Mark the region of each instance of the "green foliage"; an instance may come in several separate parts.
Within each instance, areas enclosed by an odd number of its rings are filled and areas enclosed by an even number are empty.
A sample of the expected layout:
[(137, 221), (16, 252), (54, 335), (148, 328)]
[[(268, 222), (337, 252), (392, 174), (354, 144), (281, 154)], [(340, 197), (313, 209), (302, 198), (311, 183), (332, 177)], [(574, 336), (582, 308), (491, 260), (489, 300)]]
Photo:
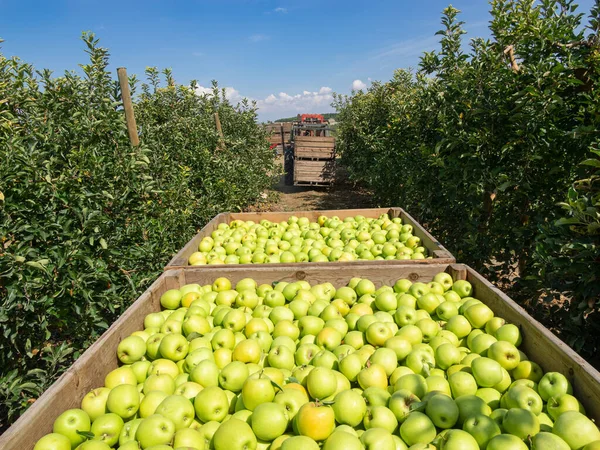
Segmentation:
[[(382, 204), (399, 204), (417, 216), (462, 261), (470, 264), (494, 280), (516, 286), (514, 280), (537, 276), (538, 266), (532, 261), (540, 228), (554, 222), (558, 212), (556, 205), (564, 199), (565, 192), (577, 175), (579, 162), (585, 158), (589, 148), (598, 138), (598, 97), (594, 88), (598, 67), (597, 10), (593, 9), (589, 30), (581, 28), (583, 17), (571, 0), (516, 1), (494, 0), (491, 4), (490, 39), (472, 39), (467, 48), (463, 44), (464, 29), (457, 10), (451, 7), (445, 9), (442, 20), (441, 50), (423, 54), (417, 74), (399, 69), (388, 83), (374, 83), (368, 90), (349, 97), (335, 96), (339, 114), (338, 147), (352, 177), (371, 186)], [(512, 47), (518, 69), (511, 66), (509, 54)], [(514, 294), (523, 298), (524, 291), (516, 287)]]
[[(216, 85), (212, 96), (195, 96), (194, 86), (178, 86), (166, 70), (167, 88), (160, 88), (156, 69), (148, 70), (151, 87), (145, 86), (135, 107), (142, 142), (139, 148), (131, 148), (126, 130), (118, 85), (107, 70), (109, 54), (92, 34), (83, 34), (90, 63), (81, 66), (81, 76), (72, 71), (58, 77), (46, 70), (37, 72), (30, 64), (0, 56), (0, 259), (0, 429), (6, 427), (94, 341), (160, 273), (167, 261), (208, 219), (220, 211), (240, 209), (257, 199), (261, 191), (271, 185), (274, 161), (262, 128), (257, 124), (254, 104), (230, 105)], [(218, 111), (223, 125), (226, 148), (218, 150), (213, 113)]]

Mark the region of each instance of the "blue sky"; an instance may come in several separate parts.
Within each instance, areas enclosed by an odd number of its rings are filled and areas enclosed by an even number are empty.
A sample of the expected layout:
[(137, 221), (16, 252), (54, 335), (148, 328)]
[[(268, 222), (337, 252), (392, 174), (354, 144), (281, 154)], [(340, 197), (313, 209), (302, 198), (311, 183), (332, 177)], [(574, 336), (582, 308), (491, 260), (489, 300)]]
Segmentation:
[[(178, 82), (185, 83), (196, 78), (202, 86), (209, 86), (213, 78), (226, 88), (232, 100), (247, 97), (258, 100), (261, 120), (270, 120), (303, 112), (330, 112), (331, 92), (349, 93), (353, 87), (367, 86), (370, 80), (388, 80), (395, 68), (416, 66), (422, 51), (436, 49), (438, 40), (434, 34), (440, 27), (440, 13), (450, 0), (393, 1), (375, 0), (370, 2), (351, 0), (308, 1), (234, 0), (163, 1), (61, 0), (24, 2), (12, 0), (0, 0), (0, 38), (5, 39), (1, 51), (8, 56), (16, 55), (39, 68), (48, 68), (58, 72), (76, 68), (86, 57), (79, 37), (83, 30), (93, 31), (110, 50), (112, 68), (123, 66), (141, 76), (146, 66), (171, 67)], [(483, 0), (456, 0), (451, 3), (463, 12), (461, 17), (466, 23), (467, 37), (488, 36), (489, 4)], [(586, 14), (594, 0), (579, 0)]]

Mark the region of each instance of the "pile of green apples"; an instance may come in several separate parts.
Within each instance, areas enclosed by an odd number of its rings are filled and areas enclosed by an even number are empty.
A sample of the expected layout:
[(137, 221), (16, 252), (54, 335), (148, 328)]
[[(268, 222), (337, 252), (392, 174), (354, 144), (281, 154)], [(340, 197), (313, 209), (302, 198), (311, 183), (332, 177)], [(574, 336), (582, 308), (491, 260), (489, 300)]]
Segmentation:
[(490, 308), (476, 298), (470, 283), (439, 272), (429, 284), (400, 279), (394, 285), (377, 288), (369, 279), (354, 278), (338, 290), (330, 283), (311, 285), (305, 281), (259, 285), (251, 278), (242, 279), (233, 287), (228, 278), (217, 278), (212, 285), (191, 284), (164, 293), (160, 299), (163, 311), (146, 315), (143, 329), (121, 340), (116, 353), (121, 365), (107, 374), (104, 384), (83, 397), (81, 408), (64, 411), (55, 421), (53, 431), (39, 440), (34, 450), (139, 450), (251, 450), (255, 449), (288, 450), (397, 450), (402, 449), (425, 450), (600, 450), (600, 431), (588, 417), (564, 374), (543, 371), (518, 348), (522, 338), (519, 328), (494, 315)]
[(360, 215), (345, 218), (320, 216), (316, 222), (312, 222), (306, 217), (291, 216), (288, 220), (277, 223), (264, 220), (259, 222), (235, 220), (228, 224), (219, 224), (216, 230), (201, 240), (198, 250), (191, 255), (188, 260), (189, 265), (221, 264), (244, 264), (318, 262), (366, 260), (407, 260), (426, 259), (427, 251), (421, 244), (420, 238), (412, 234), (414, 228), (409, 224), (403, 224), (401, 218), (390, 219), (388, 214), (384, 214), (377, 218), (367, 218)]

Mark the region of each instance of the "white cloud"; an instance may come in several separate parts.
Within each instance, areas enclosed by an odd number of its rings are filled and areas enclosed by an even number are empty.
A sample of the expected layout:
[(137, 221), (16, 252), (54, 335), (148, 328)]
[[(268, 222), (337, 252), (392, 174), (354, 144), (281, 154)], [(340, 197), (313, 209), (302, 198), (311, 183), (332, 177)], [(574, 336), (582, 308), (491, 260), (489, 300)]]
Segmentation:
[(287, 8), (282, 7), (278, 7), (274, 9), (275, 14), (276, 13), (279, 13), (284, 14), (288, 12)]
[(195, 51), (193, 53), (192, 51), (192, 56), (196, 57), (200, 57), (205, 55), (204, 54), (203, 52)]
[(364, 90), (367, 86), (364, 82), (359, 79), (357, 79), (352, 82), (352, 90)]
[(255, 35), (251, 35), (249, 38), (250, 41), (255, 43), (267, 40), (269, 39), (269, 36), (268, 36), (264, 34), (253, 34)]
[[(249, 100), (255, 100), (257, 105), (260, 120), (274, 120), (283, 117), (292, 116), (301, 113), (324, 113), (333, 111), (331, 104), (333, 100), (333, 92), (331, 88), (325, 86), (316, 91), (303, 90), (301, 93), (291, 94), (286, 92), (272, 93), (261, 99), (256, 99), (244, 96), (235, 88), (229, 86), (224, 88), (227, 99), (233, 103), (238, 103), (245, 97)], [(199, 95), (212, 95), (212, 88), (199, 85), (196, 90)]]

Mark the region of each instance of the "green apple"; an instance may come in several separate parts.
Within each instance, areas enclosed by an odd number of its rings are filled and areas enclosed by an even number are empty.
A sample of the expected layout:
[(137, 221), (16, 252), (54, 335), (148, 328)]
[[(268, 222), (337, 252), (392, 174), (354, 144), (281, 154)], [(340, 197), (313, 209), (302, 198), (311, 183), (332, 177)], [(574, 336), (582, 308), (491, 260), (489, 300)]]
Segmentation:
[(531, 411), (536, 416), (542, 411), (543, 403), (542, 399), (536, 391), (524, 385), (517, 385), (510, 388), (504, 396), (507, 409), (515, 408), (519, 408)]
[(368, 407), (365, 415), (363, 419), (363, 424), (365, 429), (376, 428), (381, 428), (385, 429), (391, 433), (395, 431), (398, 426), (398, 421), (392, 411), (385, 406), (377, 405)]
[(573, 393), (571, 384), (563, 374), (556, 372), (547, 372), (540, 380), (538, 386), (538, 392), (543, 401), (547, 401), (552, 397), (559, 397), (560, 395)]
[(120, 342), (117, 348), (117, 355), (120, 361), (124, 364), (131, 364), (142, 359), (146, 353), (146, 342), (141, 337), (137, 336), (128, 336)]
[(174, 379), (169, 375), (164, 374), (160, 375), (150, 375), (145, 381), (143, 387), (143, 392), (145, 396), (148, 392), (157, 390), (165, 392), (169, 395), (174, 393), (176, 387)]
[(521, 439), (525, 439), (529, 436), (533, 436), (540, 432), (540, 427), (539, 421), (535, 414), (529, 410), (518, 408), (510, 408), (504, 416), (502, 426), (504, 430), (508, 433), (518, 437)]
[(473, 352), (483, 356), (487, 355), (488, 349), (498, 340), (491, 335), (484, 333), (475, 336), (472, 340), (469, 349)]
[(493, 359), (485, 357), (480, 357), (473, 360), (471, 364), (472, 373), (477, 383), (481, 387), (486, 387), (490, 388), (501, 382), (503, 378), (502, 366), (498, 362)]
[(520, 355), (518, 349), (511, 343), (504, 341), (498, 341), (493, 343), (488, 349), (487, 353), (487, 357), (496, 361), (505, 369), (510, 371), (516, 368), (520, 361)]
[(472, 284), (465, 280), (458, 280), (454, 282), (452, 286), (452, 290), (458, 294), (462, 298), (470, 296), (472, 292)]
[(512, 324), (506, 324), (497, 329), (495, 336), (498, 341), (505, 341), (510, 343), (518, 347), (521, 343), (522, 337), (519, 329), (516, 325)]
[(174, 449), (178, 449), (182, 448), (189, 449), (189, 448), (204, 449), (205, 447), (205, 442), (204, 438), (200, 432), (196, 430), (189, 428), (184, 428), (176, 432), (174, 437), (173, 444), (172, 443)]
[(435, 361), (437, 366), (442, 369), (446, 370), (451, 366), (457, 364), (461, 362), (462, 356), (460, 350), (450, 343), (443, 343), (436, 348), (435, 353)]
[(245, 422), (235, 418), (231, 418), (221, 425), (214, 434), (212, 441), (212, 445), (215, 450), (253, 450), (257, 448), (257, 439), (253, 432), (251, 427)]
[(333, 407), (336, 421), (341, 424), (346, 424), (355, 427), (362, 422), (367, 410), (367, 406), (364, 398), (357, 392), (353, 390), (344, 390), (335, 396)]
[(379, 428), (372, 428), (365, 431), (360, 435), (360, 441), (364, 446), (366, 450), (395, 450), (396, 446), (393, 435), (386, 430)]
[(303, 391), (297, 389), (287, 388), (284, 387), (284, 390), (277, 393), (274, 399), (274, 402), (283, 406), (287, 413), (288, 417), (290, 421), (294, 418), (301, 406), (309, 401), (307, 394)]
[(528, 450), (527, 445), (519, 437), (508, 434), (502, 434), (494, 437), (489, 441), (486, 450)]
[(50, 433), (47, 434), (37, 441), (33, 449), (34, 450), (71, 450), (71, 443), (70, 439), (66, 436), (58, 433)]
[(249, 371), (247, 365), (240, 361), (233, 361), (226, 365), (220, 372), (218, 378), (219, 384), (222, 388), (236, 393), (240, 392), (246, 379), (249, 375)]
[(271, 402), (259, 404), (254, 410), (250, 418), (250, 423), (255, 436), (260, 440), (267, 441), (271, 441), (285, 433), (289, 422), (289, 417), (285, 407), (279, 403)]
[(396, 382), (394, 386), (394, 391), (406, 390), (421, 398), (427, 393), (428, 388), (426, 380), (421, 374), (407, 374), (400, 377)]
[(436, 427), (443, 429), (448, 429), (453, 427), (456, 423), (459, 417), (459, 409), (454, 400), (449, 396), (441, 394), (435, 394), (427, 402), (425, 413), (431, 420)]
[[(372, 386), (362, 391), (361, 394), (365, 401), (367, 407), (378, 406), (388, 406), (388, 402), (391, 397), (391, 393), (386, 389), (378, 387)], [(360, 389), (356, 389), (357, 392), (360, 392)]]
[(293, 436), (284, 440), (278, 450), (319, 450), (320, 448), (318, 444), (312, 439), (306, 436)]
[(448, 377), (448, 381), (451, 389), (453, 398), (457, 399), (462, 396), (469, 395), (474, 395), (477, 391), (478, 387), (475, 379), (470, 373), (459, 371), (452, 374)]
[(490, 439), (497, 435), (501, 434), (501, 430), (498, 424), (491, 418), (485, 415), (480, 414), (470, 417), (464, 422), (463, 429), (476, 439), (476, 441), (480, 448), (485, 449)]
[(119, 446), (122, 446), (127, 443), (132, 441), (136, 443), (135, 438), (136, 433), (139, 426), (143, 419), (139, 417), (138, 419), (134, 419), (124, 423), (119, 436)]
[(99, 440), (105, 443), (110, 447), (115, 446), (119, 439), (124, 423), (123, 419), (115, 413), (107, 413), (96, 418), (91, 425), (91, 432), (95, 435), (94, 439)]
[(156, 413), (168, 418), (173, 422), (176, 431), (189, 427), (194, 419), (195, 415), (194, 407), (191, 401), (184, 397), (179, 395), (172, 395), (165, 398), (158, 406), (156, 410)]
[(339, 363), (339, 370), (349, 381), (353, 382), (357, 380), (358, 375), (364, 367), (364, 363), (362, 361), (360, 356), (356, 353), (352, 353), (343, 358)]
[(565, 441), (558, 436), (549, 432), (541, 432), (532, 437), (531, 443), (531, 450), (570, 450), (571, 448)]
[(247, 409), (253, 411), (259, 404), (273, 401), (275, 397), (275, 391), (270, 378), (263, 374), (259, 374), (258, 378), (248, 378), (244, 383), (241, 393), (241, 397), (246, 408)]
[(483, 399), (489, 407), (493, 410), (499, 407), (500, 399), (502, 394), (497, 390), (493, 388), (481, 388), (477, 390), (475, 395)]
[(469, 335), (472, 331), (472, 327), (469, 321), (462, 315), (457, 315), (448, 319), (448, 320), (445, 326), (445, 329), (453, 333), (460, 339), (461, 339)]
[(369, 325), (365, 332), (365, 337), (367, 341), (372, 345), (379, 347), (385, 345), (385, 342), (393, 336), (393, 331), (382, 322), (375, 321)]
[(478, 450), (486, 447), (480, 447), (476, 439), (472, 435), (467, 432), (462, 430), (453, 429), (447, 431), (441, 439), (441, 443), (440, 450)]
[(408, 416), (400, 426), (400, 436), (405, 443), (410, 446), (421, 443), (426, 444), (430, 443), (435, 437), (437, 433), (434, 425), (428, 416), (418, 411), (414, 411), (408, 415)]
[(161, 341), (159, 347), (159, 352), (161, 356), (175, 362), (182, 360), (188, 355), (189, 343), (183, 335), (174, 333), (171, 333), (164, 336)]
[(486, 305), (482, 303), (475, 303), (464, 311), (463, 315), (467, 318), (471, 324), (473, 328), (479, 329), (484, 327), (488, 321), (492, 319), (494, 315), (493, 311)]
[(553, 420), (555, 420), (562, 414), (567, 411), (577, 411), (586, 414), (582, 406), (577, 399), (573, 396), (569, 394), (563, 394), (556, 397), (551, 397), (546, 404), (548, 413)]
[(110, 389), (122, 384), (127, 384), (135, 386), (137, 385), (137, 378), (130, 366), (123, 366), (113, 370), (106, 375), (104, 386)]
[(474, 395), (464, 395), (455, 399), (457, 405), (459, 409), (459, 417), (457, 423), (458, 427), (462, 427), (465, 421), (474, 416), (481, 415), (489, 416), (491, 413), (491, 408), (480, 398)]
[(220, 422), (227, 416), (229, 409), (229, 401), (225, 392), (217, 386), (210, 386), (199, 392), (194, 401), (194, 406), (197, 418), (203, 422), (215, 421)]
[(410, 280), (406, 279), (400, 279), (395, 282), (393, 288), (396, 293), (407, 293), (413, 283)]
[(84, 396), (81, 403), (81, 409), (86, 412), (92, 422), (98, 417), (106, 413), (106, 403), (110, 390), (110, 389), (103, 387), (94, 389)]
[(180, 291), (176, 289), (171, 289), (162, 294), (160, 298), (160, 302), (163, 308), (170, 310), (174, 310), (180, 307), (180, 303), (181, 301), (182, 295)]
[(322, 367), (317, 367), (309, 373), (306, 379), (306, 385), (309, 395), (314, 399), (324, 399), (335, 393), (337, 386), (337, 379), (333, 370)]
[(145, 393), (144, 398), (141, 400), (139, 409), (138, 409), (140, 417), (145, 418), (155, 414), (156, 409), (161, 402), (171, 394), (169, 394), (160, 390), (153, 390)]
[(136, 386), (126, 385), (120, 385), (113, 388), (109, 393), (107, 398), (106, 407), (108, 411), (119, 415), (122, 419), (127, 420), (133, 417), (137, 413), (140, 406), (140, 395)]
[(370, 364), (358, 373), (357, 380), (360, 386), (363, 390), (369, 387), (374, 386), (379, 387), (385, 389), (388, 385), (388, 380), (386, 372), (384, 367), (378, 364)]
[(145, 449), (153, 446), (170, 444), (172, 441), (175, 434), (175, 425), (170, 419), (158, 414), (154, 414), (142, 420), (137, 429), (135, 436), (141, 447)]
[(110, 450), (111, 448), (109, 445), (101, 441), (95, 440), (88, 440), (77, 447), (77, 450)]
[(339, 431), (336, 429), (327, 439), (324, 443), (322, 449), (325, 450), (338, 450), (342, 449), (349, 450), (363, 450), (364, 448), (360, 440), (357, 436), (347, 432), (343, 431)]

